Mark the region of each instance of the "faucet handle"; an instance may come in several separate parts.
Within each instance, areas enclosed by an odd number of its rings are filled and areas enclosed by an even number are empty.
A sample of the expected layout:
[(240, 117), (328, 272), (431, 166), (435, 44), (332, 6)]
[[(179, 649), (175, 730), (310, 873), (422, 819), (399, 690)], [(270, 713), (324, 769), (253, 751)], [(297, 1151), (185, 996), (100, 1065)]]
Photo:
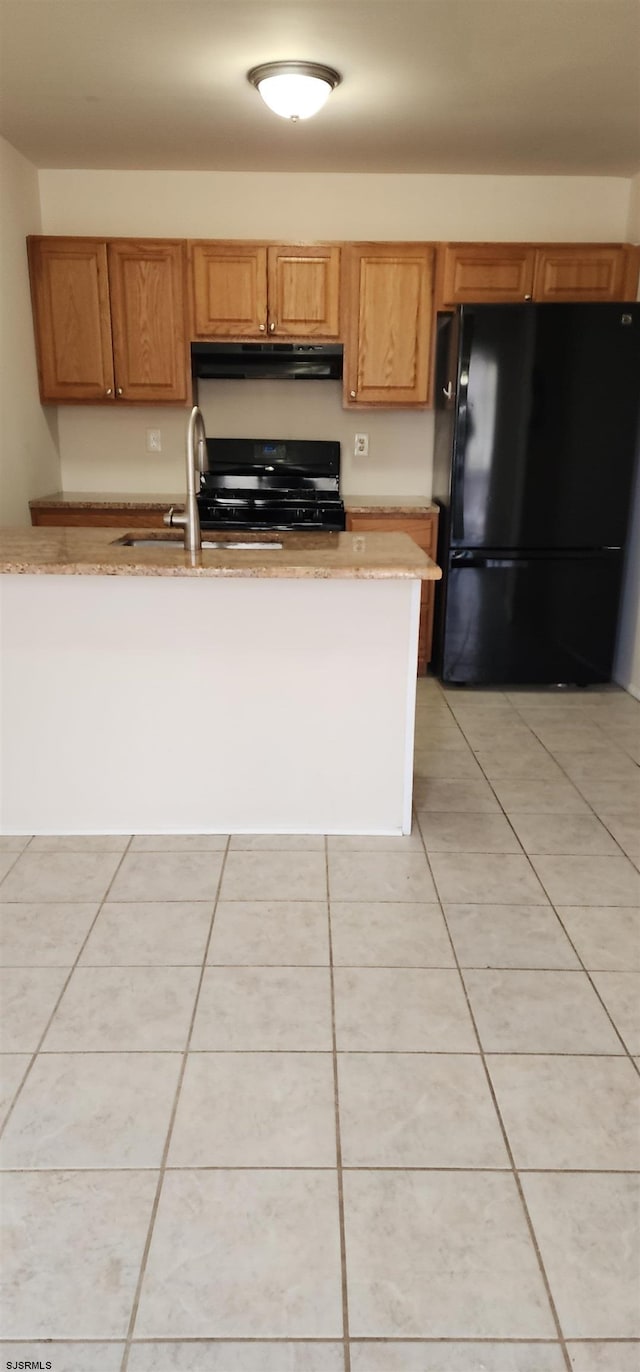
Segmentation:
[(171, 527), (173, 522), (174, 506), (172, 505), (167, 512), (163, 515), (163, 522), (165, 526)]

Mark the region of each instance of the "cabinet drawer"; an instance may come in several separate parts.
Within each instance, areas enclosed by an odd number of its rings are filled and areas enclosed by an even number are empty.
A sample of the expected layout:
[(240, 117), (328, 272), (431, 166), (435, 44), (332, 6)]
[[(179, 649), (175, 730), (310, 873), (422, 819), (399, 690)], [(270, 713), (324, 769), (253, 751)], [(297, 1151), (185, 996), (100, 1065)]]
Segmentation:
[[(156, 508), (152, 509), (139, 508), (126, 510), (105, 510), (104, 506), (73, 508), (39, 506), (31, 509), (31, 522), (33, 527), (88, 527), (138, 529), (163, 528), (163, 511)], [(167, 501), (167, 511), (171, 502)]]

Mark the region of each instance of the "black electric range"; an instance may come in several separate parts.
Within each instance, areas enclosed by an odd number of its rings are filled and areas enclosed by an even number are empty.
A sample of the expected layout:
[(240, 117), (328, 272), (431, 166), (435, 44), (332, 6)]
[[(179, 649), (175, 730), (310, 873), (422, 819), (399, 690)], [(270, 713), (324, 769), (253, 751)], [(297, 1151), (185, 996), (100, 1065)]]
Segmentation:
[(344, 506), (340, 496), (340, 443), (331, 441), (235, 439), (207, 438), (207, 470), (201, 474), (198, 500), (201, 528), (208, 529), (229, 526), (240, 529), (341, 530), (345, 528)]

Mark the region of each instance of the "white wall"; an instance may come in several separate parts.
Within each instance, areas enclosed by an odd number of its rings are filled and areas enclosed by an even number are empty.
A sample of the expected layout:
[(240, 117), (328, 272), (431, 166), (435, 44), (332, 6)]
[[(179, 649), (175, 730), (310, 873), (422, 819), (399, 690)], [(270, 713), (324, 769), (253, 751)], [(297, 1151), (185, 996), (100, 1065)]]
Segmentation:
[[(316, 438), (341, 442), (341, 489), (346, 495), (403, 495), (420, 499), (430, 496), (434, 416), (424, 412), (355, 412), (343, 409), (341, 382), (248, 381), (212, 381), (200, 383), (199, 399), (209, 437)], [(125, 493), (157, 492), (184, 498), (184, 453), (187, 411), (157, 408), (152, 415), (140, 407), (130, 410), (102, 407), (60, 407), (59, 419), (64, 489), (69, 492), (110, 490)], [(161, 429), (162, 454), (146, 452), (146, 429), (152, 425)], [(355, 432), (369, 434), (369, 458), (354, 458)]]
[(40, 176), (43, 232), (107, 235), (269, 238), (287, 242), (302, 239), (427, 239), (624, 240), (627, 229), (629, 182), (626, 178), (341, 174), (41, 170)]
[(0, 324), (0, 523), (12, 525), (29, 523), (28, 499), (59, 487), (60, 467), (57, 444), (57, 417), (55, 408), (42, 409), (39, 401), (25, 239), (28, 234), (40, 232), (40, 212), (37, 169), (0, 137), (0, 297), (2, 301)]
[[(288, 241), (311, 239), (350, 239), (625, 240), (630, 184), (625, 178), (304, 174), (42, 170), (40, 174), (43, 232), (53, 234), (263, 238)], [(284, 437), (325, 436), (343, 444), (343, 489), (345, 494), (399, 494), (421, 498), (431, 495), (432, 412), (348, 412), (340, 406), (337, 386), (321, 383), (313, 388), (282, 382), (265, 388), (217, 384), (201, 396), (210, 434)], [(59, 407), (59, 430), (64, 490), (100, 490), (180, 492), (183, 482), (184, 411), (149, 407), (118, 410), (114, 407)], [(370, 460), (352, 459), (354, 432), (370, 433)], [(163, 454), (146, 453), (146, 428), (162, 429)]]
[[(624, 582), (618, 640), (614, 670), (614, 679), (624, 686), (640, 699), (640, 435), (639, 431), (635, 493), (633, 498), (628, 539), (628, 551)], [(640, 173), (631, 182), (627, 237), (630, 242), (640, 243)]]

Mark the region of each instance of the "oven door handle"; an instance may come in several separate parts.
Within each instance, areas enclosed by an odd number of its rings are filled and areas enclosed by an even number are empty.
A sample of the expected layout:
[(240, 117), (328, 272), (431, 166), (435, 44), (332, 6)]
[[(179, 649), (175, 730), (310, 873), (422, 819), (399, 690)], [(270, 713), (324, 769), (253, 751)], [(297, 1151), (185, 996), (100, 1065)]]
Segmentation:
[(213, 497), (209, 496), (208, 499), (219, 505), (223, 505), (246, 508), (250, 502), (246, 499), (238, 499), (230, 497), (217, 496)]

